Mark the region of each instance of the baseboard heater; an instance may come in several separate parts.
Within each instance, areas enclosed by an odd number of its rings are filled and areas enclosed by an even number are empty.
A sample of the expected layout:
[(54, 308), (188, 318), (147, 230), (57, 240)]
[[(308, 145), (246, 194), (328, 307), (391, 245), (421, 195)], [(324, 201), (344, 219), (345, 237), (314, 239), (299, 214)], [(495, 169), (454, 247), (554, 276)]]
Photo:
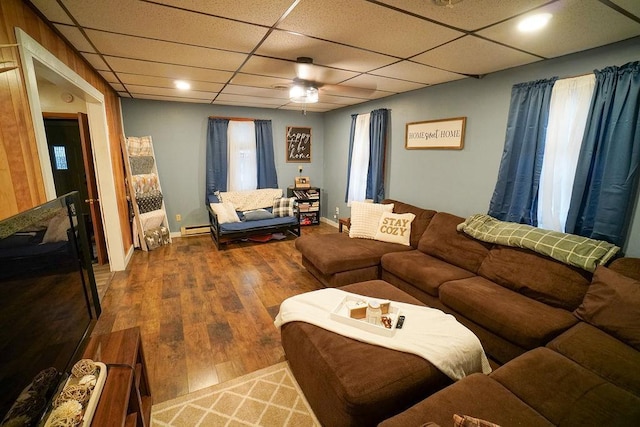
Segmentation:
[(187, 226), (181, 227), (181, 236), (185, 237), (198, 235), (205, 234), (209, 233), (210, 230), (208, 225), (195, 225), (191, 226)]

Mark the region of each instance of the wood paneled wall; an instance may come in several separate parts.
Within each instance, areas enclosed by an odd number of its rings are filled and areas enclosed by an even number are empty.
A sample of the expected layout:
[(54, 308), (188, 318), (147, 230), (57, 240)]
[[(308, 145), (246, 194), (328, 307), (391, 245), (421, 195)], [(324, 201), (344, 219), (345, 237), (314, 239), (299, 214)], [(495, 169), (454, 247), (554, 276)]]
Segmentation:
[[(22, 68), (17, 69), (0, 74), (0, 220), (42, 203), (46, 201), (45, 192), (37, 148)], [(122, 235), (125, 248), (131, 247), (132, 241), (129, 226), (123, 168), (119, 136), (123, 134), (120, 106), (118, 96), (97, 72), (92, 68), (28, 5), (19, 0), (1, 0), (0, 5), (0, 44), (15, 44), (16, 40), (14, 27), (19, 27), (104, 95), (109, 133), (109, 139), (120, 220), (123, 225)], [(13, 60), (20, 65), (18, 48), (2, 48), (1, 57), (5, 60)]]

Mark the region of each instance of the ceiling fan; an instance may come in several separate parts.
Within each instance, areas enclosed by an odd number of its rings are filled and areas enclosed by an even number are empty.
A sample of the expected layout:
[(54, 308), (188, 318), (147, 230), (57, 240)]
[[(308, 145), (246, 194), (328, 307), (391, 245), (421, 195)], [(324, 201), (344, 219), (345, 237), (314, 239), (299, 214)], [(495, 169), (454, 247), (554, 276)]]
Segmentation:
[(296, 76), (293, 80), (292, 84), (288, 86), (289, 90), (289, 97), (292, 102), (309, 104), (318, 102), (320, 92), (324, 94), (340, 96), (346, 96), (367, 99), (376, 89), (348, 86), (337, 84), (326, 84), (322, 82), (323, 75), (327, 69), (321, 66), (315, 65), (312, 58), (308, 57), (298, 57), (295, 64)]

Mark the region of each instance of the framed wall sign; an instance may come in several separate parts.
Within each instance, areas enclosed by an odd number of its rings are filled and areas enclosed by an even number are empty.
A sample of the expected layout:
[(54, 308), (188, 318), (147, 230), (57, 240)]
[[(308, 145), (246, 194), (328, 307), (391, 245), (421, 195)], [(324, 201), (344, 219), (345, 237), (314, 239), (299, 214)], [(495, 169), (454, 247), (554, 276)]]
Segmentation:
[(286, 134), (286, 161), (290, 162), (311, 163), (311, 127), (287, 127)]
[(406, 130), (405, 149), (452, 149), (459, 150), (463, 149), (466, 121), (466, 117), (453, 118), (409, 123), (406, 124)]

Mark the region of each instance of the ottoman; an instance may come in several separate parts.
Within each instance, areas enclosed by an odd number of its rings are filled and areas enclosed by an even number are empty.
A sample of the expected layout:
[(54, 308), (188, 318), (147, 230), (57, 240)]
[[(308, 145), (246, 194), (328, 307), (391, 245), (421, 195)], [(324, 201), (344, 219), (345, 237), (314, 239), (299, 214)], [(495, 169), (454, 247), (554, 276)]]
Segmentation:
[[(418, 356), (360, 342), (303, 322), (291, 322), (283, 325), (281, 329), (282, 344), (291, 370), (320, 422), (326, 426), (375, 426), (383, 420), (401, 412), (433, 393), (452, 383), (450, 379), (429, 362)], [(340, 288), (346, 291), (367, 296), (419, 305), (425, 305), (385, 281), (372, 280), (348, 285)]]

